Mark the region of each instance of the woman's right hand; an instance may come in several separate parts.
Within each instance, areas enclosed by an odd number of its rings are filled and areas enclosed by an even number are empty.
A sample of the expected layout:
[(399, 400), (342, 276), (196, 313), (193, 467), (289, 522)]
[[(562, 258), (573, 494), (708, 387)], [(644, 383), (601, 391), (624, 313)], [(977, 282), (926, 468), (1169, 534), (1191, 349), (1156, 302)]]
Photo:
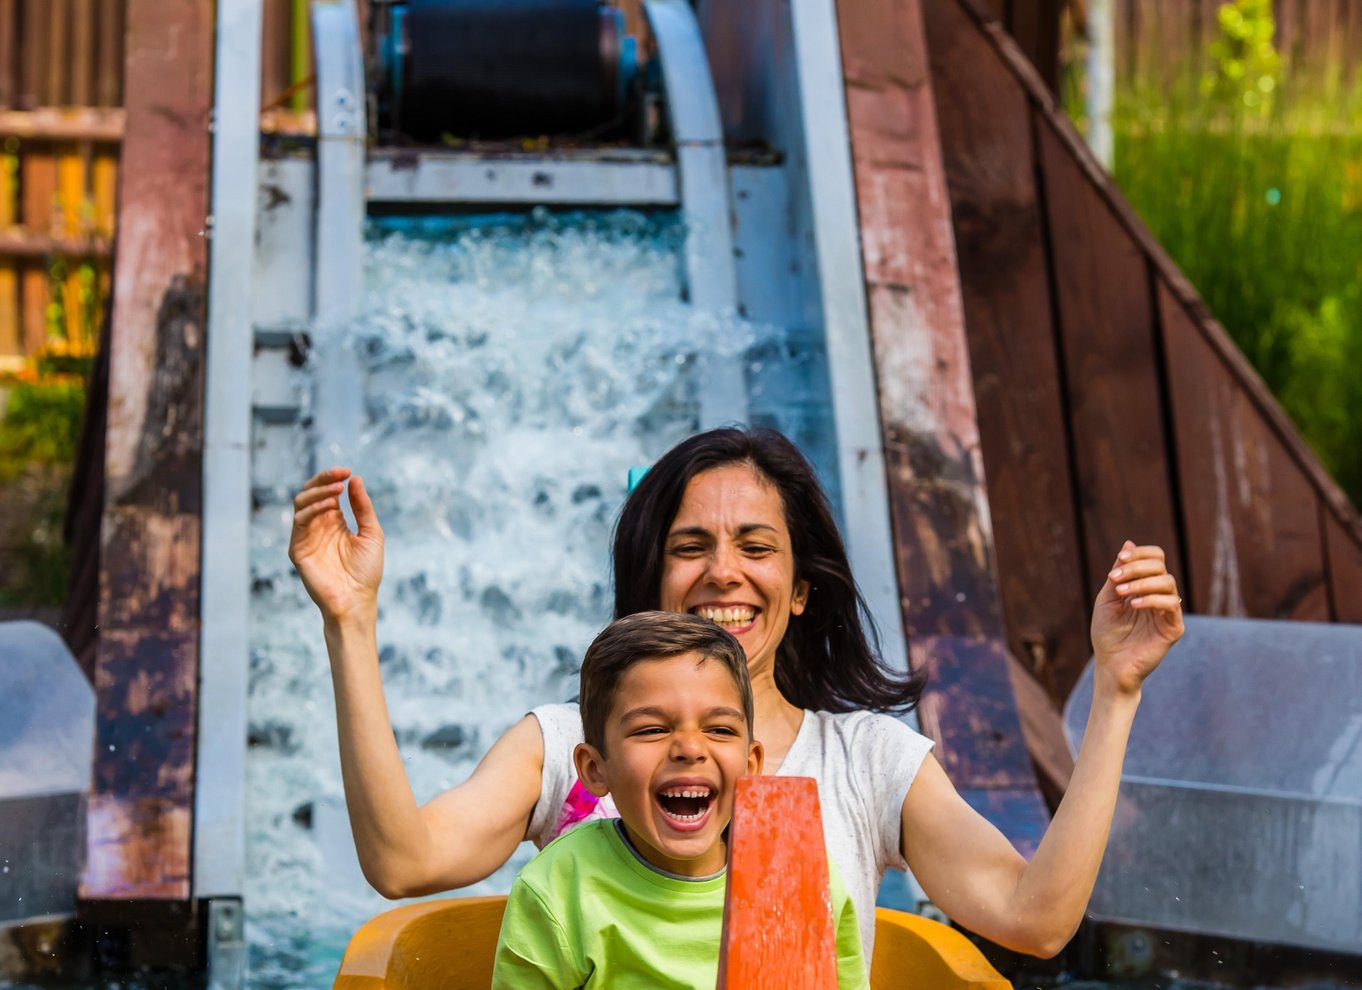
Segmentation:
[[(360, 477), (347, 468), (338, 467), (321, 471), (309, 480), (293, 501), (295, 509), (288, 553), (309, 594), (328, 622), (356, 615), (376, 616), (377, 592), (382, 578), (384, 537), (374, 508)], [(350, 532), (340, 506), (340, 497), (347, 483), (358, 532)]]

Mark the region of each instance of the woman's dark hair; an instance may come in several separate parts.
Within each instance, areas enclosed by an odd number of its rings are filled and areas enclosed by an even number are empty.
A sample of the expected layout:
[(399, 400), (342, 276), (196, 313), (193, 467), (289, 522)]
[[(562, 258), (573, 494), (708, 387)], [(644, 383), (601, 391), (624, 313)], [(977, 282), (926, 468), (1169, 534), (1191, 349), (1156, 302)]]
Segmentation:
[(690, 480), (705, 471), (732, 464), (748, 464), (779, 491), (792, 544), (796, 580), (810, 584), (809, 602), (801, 615), (792, 615), (775, 664), (776, 685), (787, 700), (801, 708), (841, 712), (863, 709), (899, 713), (915, 707), (925, 684), (925, 673), (901, 674), (888, 668), (880, 658), (878, 630), (852, 575), (844, 544), (813, 468), (794, 443), (776, 430), (723, 428), (695, 435), (672, 448), (651, 468), (625, 502), (615, 530), (613, 553), (615, 589), (615, 618), (659, 608), (666, 538)]

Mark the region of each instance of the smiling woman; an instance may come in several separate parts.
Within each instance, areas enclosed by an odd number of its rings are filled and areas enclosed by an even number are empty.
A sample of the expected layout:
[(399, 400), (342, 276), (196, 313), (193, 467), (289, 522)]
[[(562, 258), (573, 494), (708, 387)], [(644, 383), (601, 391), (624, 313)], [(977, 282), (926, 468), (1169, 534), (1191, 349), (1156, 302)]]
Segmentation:
[[(755, 735), (765, 749), (765, 773), (813, 777), (818, 783), (828, 850), (854, 901), (867, 960), (873, 951), (875, 894), (887, 870), (910, 868), (933, 901), (955, 921), (1004, 946), (1038, 955), (1055, 955), (1075, 931), (1093, 888), (1113, 814), (1125, 748), (1143, 682), (1182, 633), (1181, 600), (1160, 548), (1124, 543), (1095, 603), (1092, 633), (1097, 675), (1089, 723), (1067, 794), (1030, 864), (962, 799), (931, 752), (932, 743), (893, 716), (915, 705), (922, 678), (888, 669), (878, 657), (875, 632), (852, 576), (843, 543), (813, 470), (792, 442), (774, 431), (724, 429), (693, 436), (664, 455), (629, 497), (621, 513), (614, 545), (616, 618), (656, 609), (698, 615), (725, 627), (742, 646), (752, 683)], [(410, 896), (465, 886), (489, 876), (526, 838), (543, 847), (565, 830), (615, 811), (573, 759), (584, 738), (578, 705), (541, 705), (498, 740), (469, 779), (421, 807), (416, 804), (390, 727), (378, 669), (376, 595), (382, 572), (384, 535), (362, 481), (339, 467), (315, 476), (298, 496), (290, 554), (323, 617), (335, 685), (343, 777), (360, 862), (369, 881), (386, 896)], [(672, 780), (652, 804), (663, 822), (692, 817), (705, 781)], [(348, 482), (358, 533), (349, 532), (339, 508), (339, 497)]]

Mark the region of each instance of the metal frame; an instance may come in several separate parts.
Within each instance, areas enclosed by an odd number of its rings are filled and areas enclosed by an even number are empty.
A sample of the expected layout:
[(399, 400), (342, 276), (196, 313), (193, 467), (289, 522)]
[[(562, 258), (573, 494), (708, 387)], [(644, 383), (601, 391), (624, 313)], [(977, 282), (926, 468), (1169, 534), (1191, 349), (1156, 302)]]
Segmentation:
[(437, 204), (451, 202), (494, 205), (531, 203), (556, 206), (586, 206), (675, 207), (681, 201), (675, 164), (656, 155), (623, 157), (619, 154), (545, 157), (425, 152), (418, 154), (372, 154), (366, 169), (366, 196), (369, 204)]
[(355, 0), (312, 0), (312, 20), (317, 86), (317, 185), (313, 340), (316, 356), (314, 423), (317, 456), (328, 463), (352, 448), (363, 426), (362, 377), (358, 360), (342, 333), (360, 311), (364, 291), (363, 244), (367, 126), (365, 116), (366, 93), (361, 44)]
[[(738, 302), (727, 166), (720, 115), (704, 43), (693, 9), (685, 0), (645, 0), (645, 10), (655, 41), (665, 84), (668, 114), (677, 154), (682, 208), (686, 223), (685, 261), (690, 302), (698, 311), (736, 314)], [(744, 363), (739, 355), (731, 358), (701, 359), (698, 371), (705, 384), (700, 393), (702, 429), (746, 421), (748, 413)]]
[(240, 896), (245, 872), (245, 769), (249, 656), (249, 529), (251, 514), (251, 370), (253, 349), (251, 285), (255, 247), (260, 88), (262, 0), (236, 0), (218, 5), (215, 63), (215, 95), (212, 161), (212, 237), (210, 256), (204, 423), (201, 600), (197, 765), (194, 817), (193, 895), (196, 899)]

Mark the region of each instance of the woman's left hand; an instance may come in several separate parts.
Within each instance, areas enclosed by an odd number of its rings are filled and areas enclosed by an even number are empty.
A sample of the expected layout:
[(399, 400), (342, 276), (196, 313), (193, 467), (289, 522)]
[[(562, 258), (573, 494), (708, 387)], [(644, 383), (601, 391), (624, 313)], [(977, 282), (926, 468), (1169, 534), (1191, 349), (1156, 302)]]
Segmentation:
[(1167, 571), (1163, 549), (1157, 546), (1138, 546), (1126, 540), (1095, 602), (1091, 633), (1099, 681), (1106, 679), (1120, 692), (1138, 692), (1144, 681), (1160, 663), (1170, 647), (1180, 639), (1184, 630), (1181, 600), (1174, 577)]

